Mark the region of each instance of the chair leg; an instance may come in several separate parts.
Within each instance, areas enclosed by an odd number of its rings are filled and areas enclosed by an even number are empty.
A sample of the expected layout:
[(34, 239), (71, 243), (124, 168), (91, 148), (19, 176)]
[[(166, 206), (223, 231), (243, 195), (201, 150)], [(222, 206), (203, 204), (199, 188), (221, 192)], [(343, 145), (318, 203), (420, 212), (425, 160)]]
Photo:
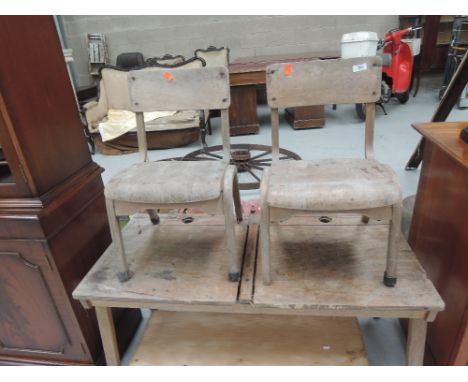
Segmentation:
[(235, 228), (234, 200), (233, 196), (234, 192), (233, 187), (236, 176), (236, 170), (234, 166), (229, 166), (224, 176), (223, 193), (223, 207), (225, 220), (226, 240), (227, 247), (229, 258), (229, 280), (234, 282), (239, 281), (240, 275), (240, 259), (238, 255)]
[(395, 287), (397, 280), (397, 259), (399, 250), (398, 249), (398, 244), (401, 232), (402, 205), (401, 201), (396, 204), (392, 206), (392, 218), (390, 222), (388, 242), (387, 253), (387, 261), (386, 268), (383, 281), (386, 286), (391, 287)]
[(160, 219), (158, 214), (156, 210), (152, 209), (148, 209), (147, 212), (153, 225), (156, 225), (160, 223)]
[(126, 257), (121, 231), (118, 219), (115, 213), (114, 201), (106, 198), (106, 206), (111, 235), (114, 246), (114, 249), (121, 258), (122, 264), (122, 271), (117, 274), (118, 278), (122, 282), (128, 281), (132, 276), (132, 272), (130, 271)]
[(262, 203), (261, 207), (260, 228), (260, 250), (262, 261), (262, 267), (263, 285), (271, 285), (271, 275), (270, 252), (270, 212), (269, 207), (266, 203)]
[(233, 195), (235, 210), (236, 217), (237, 223), (239, 223), (243, 220), (243, 216), (242, 207), (239, 188), (237, 175), (235, 175), (233, 181)]
[(262, 178), (260, 188), (261, 197), (260, 220), (260, 230), (259, 234), (260, 246), (260, 251), (262, 262), (262, 269), (263, 285), (271, 285), (271, 276), (270, 253), (270, 208), (267, 202), (267, 191), (269, 180), (269, 169), (265, 169)]

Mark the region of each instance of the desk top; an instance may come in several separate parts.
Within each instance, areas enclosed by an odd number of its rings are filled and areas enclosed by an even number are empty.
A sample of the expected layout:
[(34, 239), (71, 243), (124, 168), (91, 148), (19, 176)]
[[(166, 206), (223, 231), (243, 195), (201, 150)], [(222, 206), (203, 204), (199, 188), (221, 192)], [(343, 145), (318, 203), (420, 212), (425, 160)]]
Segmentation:
[(463, 142), (460, 137), (460, 133), (463, 128), (468, 127), (468, 121), (463, 122), (448, 122), (426, 123), (416, 123), (411, 125), (427, 139), (435, 144), (460, 163), (465, 167), (468, 168), (468, 143)]
[(161, 225), (153, 226), (146, 215), (135, 215), (123, 231), (124, 240), (131, 269), (135, 274), (128, 282), (120, 283), (115, 275), (119, 270), (119, 260), (111, 245), (74, 291), (72, 295), (86, 306), (133, 307), (145, 307), (163, 310), (248, 313), (291, 314), (342, 316), (383, 316), (434, 319), (437, 312), (444, 308), (443, 302), (405, 241), (400, 241), (399, 276), (396, 288), (385, 287), (382, 282), (385, 266), (388, 225), (372, 220), (367, 226), (360, 222), (360, 216), (337, 216), (329, 224), (320, 223), (316, 217), (295, 217), (280, 225), (273, 225), (271, 233), (272, 242), (271, 249), (273, 283), (270, 287), (262, 284), (260, 258), (257, 254), (258, 226), (254, 223), (237, 225), (238, 255), (244, 254), (242, 277), (239, 283), (230, 282), (227, 277), (228, 257), (224, 242), (224, 227), (222, 217), (196, 216), (192, 224), (184, 224), (177, 217), (161, 216)]
[(271, 55), (265, 56), (245, 57), (237, 59), (229, 64), (229, 70), (230, 74), (239, 73), (243, 73), (259, 71), (265, 71), (267, 66), (274, 63), (287, 62), (293, 62), (320, 59), (325, 59), (340, 58), (340, 52), (310, 52), (308, 53), (289, 54)]

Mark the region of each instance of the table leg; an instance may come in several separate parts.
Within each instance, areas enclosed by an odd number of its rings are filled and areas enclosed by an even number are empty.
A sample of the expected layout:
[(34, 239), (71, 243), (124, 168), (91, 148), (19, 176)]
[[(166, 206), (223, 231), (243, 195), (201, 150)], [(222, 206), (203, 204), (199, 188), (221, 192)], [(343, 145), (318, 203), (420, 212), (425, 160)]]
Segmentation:
[(104, 350), (106, 361), (108, 366), (116, 366), (120, 365), (120, 358), (115, 329), (112, 313), (112, 308), (105, 307), (101, 307), (97, 306), (95, 308), (100, 332)]
[(410, 366), (419, 366), (423, 365), (424, 354), (425, 350), (426, 335), (427, 329), (427, 322), (423, 319), (409, 319), (408, 329), (407, 346), (407, 364)]
[(245, 85), (243, 86), (231, 86), (231, 102), (229, 110), (230, 128), (230, 135), (256, 134), (259, 130), (259, 125), (257, 115), (257, 104), (256, 85)]

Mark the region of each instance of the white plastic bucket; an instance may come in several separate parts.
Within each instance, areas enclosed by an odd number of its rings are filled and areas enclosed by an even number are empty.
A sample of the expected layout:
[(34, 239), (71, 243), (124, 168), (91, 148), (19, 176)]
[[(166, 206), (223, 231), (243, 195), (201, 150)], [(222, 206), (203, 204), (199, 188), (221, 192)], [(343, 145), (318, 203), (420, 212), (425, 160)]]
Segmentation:
[(343, 35), (341, 41), (341, 58), (347, 58), (362, 57), (375, 56), (377, 52), (377, 45), (379, 40), (376, 32), (366, 32), (362, 31), (358, 32), (348, 33)]

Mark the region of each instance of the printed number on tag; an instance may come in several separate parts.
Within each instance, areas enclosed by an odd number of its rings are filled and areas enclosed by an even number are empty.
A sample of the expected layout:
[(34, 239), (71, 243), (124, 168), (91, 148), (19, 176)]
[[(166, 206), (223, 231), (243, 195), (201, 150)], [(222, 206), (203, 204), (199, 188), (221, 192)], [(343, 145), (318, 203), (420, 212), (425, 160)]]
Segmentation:
[(363, 64), (359, 64), (353, 65), (353, 72), (358, 72), (362, 71), (367, 70), (367, 63), (361, 63)]

